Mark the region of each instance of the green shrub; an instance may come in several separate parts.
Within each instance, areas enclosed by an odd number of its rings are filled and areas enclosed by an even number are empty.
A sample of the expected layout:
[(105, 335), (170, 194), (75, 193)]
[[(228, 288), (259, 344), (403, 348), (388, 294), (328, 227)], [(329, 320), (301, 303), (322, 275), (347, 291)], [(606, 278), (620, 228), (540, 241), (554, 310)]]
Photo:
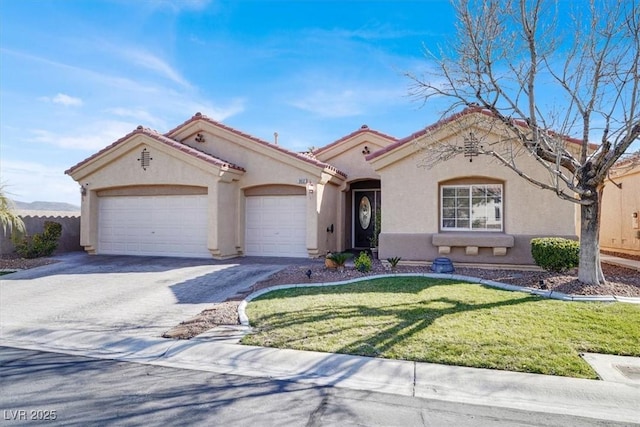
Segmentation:
[(387, 260), (389, 263), (392, 269), (397, 267), (397, 265), (401, 259), (401, 257), (390, 257), (392, 258), (387, 258)]
[(374, 223), (374, 229), (373, 234), (369, 239), (371, 248), (377, 248), (379, 244), (379, 235), (381, 231), (381, 212), (380, 208), (379, 208), (375, 210)]
[(536, 238), (531, 240), (531, 253), (536, 265), (546, 270), (556, 272), (561, 272), (578, 266), (579, 262), (579, 242), (572, 240), (561, 238)]
[(15, 250), (22, 258), (34, 258), (48, 256), (52, 255), (58, 247), (58, 241), (62, 233), (62, 225), (59, 223), (45, 220), (43, 233), (38, 233), (31, 237), (26, 236), (15, 242)]
[(348, 259), (352, 257), (352, 254), (347, 252), (335, 252), (337, 253), (332, 253), (327, 256), (327, 258), (331, 260), (337, 264), (337, 266), (341, 267), (345, 264)]
[(366, 252), (362, 251), (359, 255), (354, 261), (355, 268), (359, 271), (362, 272), (367, 272), (371, 270), (372, 266), (372, 261), (370, 257)]

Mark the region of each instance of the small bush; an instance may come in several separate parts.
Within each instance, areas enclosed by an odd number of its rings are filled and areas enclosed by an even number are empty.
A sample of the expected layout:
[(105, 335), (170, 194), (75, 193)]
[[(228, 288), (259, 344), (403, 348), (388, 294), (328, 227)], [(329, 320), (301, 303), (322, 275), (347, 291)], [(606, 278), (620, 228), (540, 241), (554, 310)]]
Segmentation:
[(43, 233), (38, 233), (31, 237), (26, 236), (15, 242), (15, 250), (22, 258), (33, 258), (49, 256), (54, 253), (58, 246), (58, 241), (62, 233), (62, 225), (59, 223), (45, 220)]
[(389, 263), (392, 269), (397, 267), (397, 265), (401, 259), (401, 257), (390, 257), (392, 258), (387, 258), (387, 260)]
[(344, 265), (348, 259), (352, 257), (352, 254), (347, 252), (335, 252), (337, 253), (332, 253), (328, 255), (326, 257), (336, 263), (338, 267), (344, 266)]
[(372, 261), (370, 257), (367, 253), (363, 251), (364, 252), (360, 252), (359, 256), (354, 260), (354, 264), (356, 269), (361, 272), (367, 272), (371, 270), (372, 266)]
[(536, 238), (531, 240), (531, 253), (536, 265), (548, 271), (561, 272), (578, 266), (579, 262), (579, 242), (572, 240), (561, 238)]

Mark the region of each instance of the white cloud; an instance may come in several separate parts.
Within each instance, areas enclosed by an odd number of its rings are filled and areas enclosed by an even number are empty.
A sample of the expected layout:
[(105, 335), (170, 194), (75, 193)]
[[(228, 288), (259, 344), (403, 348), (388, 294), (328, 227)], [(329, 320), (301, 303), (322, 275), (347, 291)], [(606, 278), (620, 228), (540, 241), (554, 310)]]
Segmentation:
[(52, 100), (53, 103), (60, 104), (67, 106), (81, 106), (83, 103), (82, 99), (70, 96), (62, 93), (58, 93)]
[(41, 201), (66, 202), (80, 206), (80, 195), (78, 185), (72, 178), (64, 174), (69, 165), (51, 165), (34, 162), (18, 161), (2, 159), (2, 181), (7, 184), (7, 190), (12, 199), (26, 202)]
[(197, 112), (200, 112), (214, 120), (219, 121), (223, 121), (244, 111), (245, 109), (245, 100), (242, 98), (234, 98), (226, 106), (216, 106), (207, 101), (194, 101), (185, 99), (176, 101), (172, 105), (176, 112), (180, 112), (185, 115), (184, 119), (186, 119)]
[(303, 110), (308, 111), (323, 117), (343, 117), (356, 116), (362, 114), (362, 104), (356, 94), (353, 90), (345, 90), (333, 92), (322, 90), (316, 90), (303, 98), (291, 101), (291, 105)]
[(165, 125), (165, 121), (155, 116), (148, 111), (142, 108), (134, 108), (116, 107), (114, 108), (108, 108), (104, 110), (104, 112), (120, 117), (133, 119), (138, 120), (140, 125), (147, 126), (151, 126), (162, 127)]
[[(289, 104), (298, 108), (327, 118), (352, 117), (362, 115), (380, 106), (395, 104), (404, 101), (401, 87), (382, 88), (377, 85), (371, 84), (371, 87), (367, 87), (352, 85), (353, 89), (317, 89), (304, 95), (303, 97), (289, 101)], [(350, 86), (346, 81), (343, 86)]]
[[(116, 76), (73, 65), (51, 60), (46, 58), (27, 53), (0, 48), (1, 53), (56, 68), (64, 70), (64, 74), (72, 78), (79, 83), (86, 83), (90, 80), (94, 82), (93, 86), (97, 84), (111, 87), (117, 90), (128, 92), (153, 93), (160, 92), (157, 87), (143, 84), (125, 77)], [(51, 100), (47, 98), (40, 98), (44, 100)]]
[(137, 125), (129, 122), (115, 121), (95, 121), (88, 126), (84, 126), (72, 134), (57, 133), (46, 129), (35, 129), (31, 131), (33, 137), (32, 141), (54, 145), (61, 148), (68, 149), (78, 149), (88, 151), (93, 151), (101, 149), (134, 130)]
[(60, 104), (68, 107), (71, 106), (78, 107), (83, 105), (82, 99), (65, 94), (59, 93), (52, 98), (48, 97), (44, 97), (38, 98), (45, 102), (51, 102), (56, 104)]
[(165, 61), (157, 56), (147, 51), (141, 49), (117, 47), (112, 46), (111, 48), (115, 53), (119, 54), (129, 61), (136, 65), (150, 70), (186, 88), (191, 88), (192, 86), (180, 73)]

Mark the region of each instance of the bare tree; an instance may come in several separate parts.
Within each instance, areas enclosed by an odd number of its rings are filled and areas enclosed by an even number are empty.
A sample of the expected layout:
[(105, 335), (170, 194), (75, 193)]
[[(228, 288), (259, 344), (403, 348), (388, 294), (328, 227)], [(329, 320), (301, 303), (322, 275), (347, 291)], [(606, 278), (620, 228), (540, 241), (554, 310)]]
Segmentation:
[[(589, 284), (604, 283), (599, 254), (600, 204), (603, 186), (610, 169), (640, 136), (640, 0), (588, 0), (577, 2), (565, 2), (549, 0), (454, 0), (458, 21), (457, 34), (450, 44), (437, 51), (425, 50), (432, 69), (423, 75), (407, 74), (414, 82), (413, 93), (426, 102), (446, 101), (446, 115), (465, 107), (479, 109), (487, 122), (499, 123), (504, 135), (503, 144), (475, 145), (476, 153), (491, 156), (534, 185), (554, 192), (563, 199), (580, 205), (581, 215), (579, 281)], [(433, 144), (426, 151), (425, 163), (442, 162), (465, 151), (463, 147)], [(546, 181), (530, 176), (518, 165), (517, 158), (523, 152), (534, 158), (539, 166), (548, 172)], [(599, 145), (589, 144), (590, 139), (599, 141)]]

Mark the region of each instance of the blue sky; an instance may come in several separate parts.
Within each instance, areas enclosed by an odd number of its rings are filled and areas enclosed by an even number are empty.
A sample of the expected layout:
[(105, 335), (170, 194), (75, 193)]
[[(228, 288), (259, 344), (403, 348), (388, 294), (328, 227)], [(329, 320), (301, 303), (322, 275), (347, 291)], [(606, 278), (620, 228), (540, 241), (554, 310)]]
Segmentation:
[(432, 105), (426, 106), (409, 96), (410, 82), (402, 73), (422, 70), (426, 64), (422, 46), (434, 49), (442, 39), (454, 31), (453, 9), (447, 0), (397, 1), (343, 1), (129, 0), (96, 1), (0, 0), (0, 136), (1, 178), (12, 198), (23, 201), (62, 201), (80, 205), (78, 185), (63, 171), (129, 132), (140, 124), (165, 133), (198, 112), (269, 142), (278, 131), (280, 145), (298, 151), (327, 144), (365, 125), (396, 137), (404, 137), (439, 119), (439, 109)]
[(424, 64), (422, 45), (433, 45), (453, 28), (453, 13), (448, 1), (387, 2), (241, 1), (196, 0), (94, 1), (2, 0), (0, 19), (1, 160), (2, 180), (14, 199), (24, 201), (47, 200), (80, 204), (78, 187), (63, 171), (142, 124), (164, 133), (198, 112), (270, 142), (278, 131), (280, 144), (294, 150), (323, 146), (365, 125), (401, 138), (438, 119), (436, 115), (408, 96), (409, 81), (401, 74), (418, 69)]

